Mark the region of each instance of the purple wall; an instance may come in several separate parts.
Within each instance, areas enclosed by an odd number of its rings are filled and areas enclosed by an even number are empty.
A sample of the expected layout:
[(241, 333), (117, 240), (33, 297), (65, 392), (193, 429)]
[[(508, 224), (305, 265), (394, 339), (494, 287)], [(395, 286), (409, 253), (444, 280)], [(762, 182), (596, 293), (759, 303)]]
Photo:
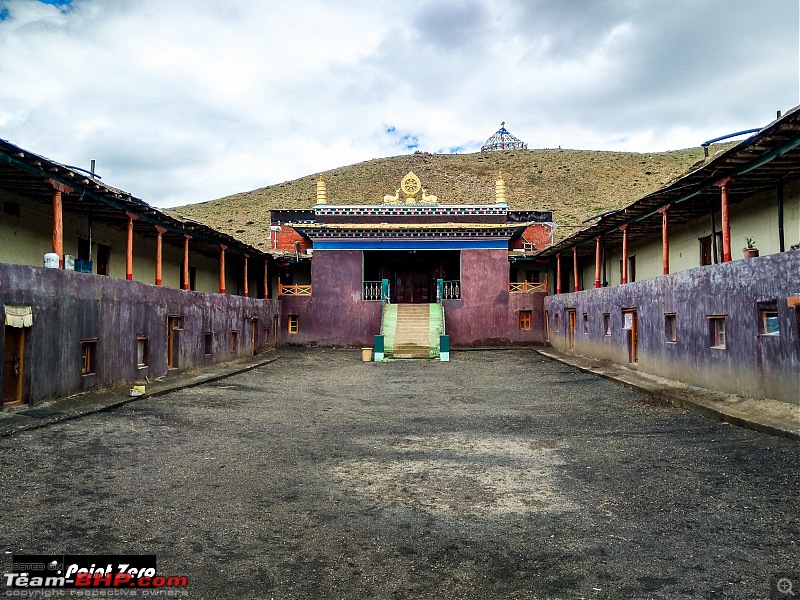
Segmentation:
[[(362, 251), (335, 251), (315, 250), (312, 261), (312, 297), (281, 296), (281, 315), (280, 330), (282, 343), (328, 347), (372, 347), (373, 337), (380, 332), (381, 302), (362, 301)], [(299, 333), (288, 334), (287, 318), (296, 313), (299, 318)]]
[[(450, 336), (451, 346), (456, 347), (543, 343), (543, 303), (544, 293), (509, 293), (509, 270), (508, 252), (504, 250), (461, 250), (461, 300), (444, 300), (446, 327), (446, 333)], [(519, 329), (519, 310), (530, 310), (532, 314), (531, 330), (525, 331)]]
[[(91, 389), (108, 387), (167, 374), (167, 320), (170, 315), (183, 316), (183, 329), (176, 331), (174, 345), (177, 369), (183, 370), (216, 362), (223, 362), (252, 354), (252, 333), (255, 328), (257, 352), (266, 348), (265, 328), (272, 329), (273, 315), (277, 314), (278, 302), (227, 295), (201, 293), (76, 272), (0, 263), (0, 304), (33, 306), (33, 327), (25, 329), (24, 397), (33, 402), (47, 398), (64, 396)], [(81, 339), (96, 339), (96, 373), (89, 375), (81, 375)], [(148, 364), (146, 368), (137, 368), (137, 335), (147, 336)], [(206, 332), (212, 332), (211, 355), (205, 353)], [(231, 330), (238, 330), (235, 348), (231, 351)], [(0, 348), (4, 344), (5, 330), (0, 328)]]
[[(573, 352), (628, 365), (627, 331), (623, 329), (623, 309), (637, 308), (639, 331), (639, 370), (691, 384), (752, 397), (767, 397), (800, 404), (800, 309), (788, 306), (787, 297), (800, 295), (800, 250), (711, 266), (700, 267), (626, 285), (551, 296), (544, 301), (550, 320), (550, 342), (557, 349), (569, 352), (568, 309), (575, 308), (578, 322)], [(760, 335), (759, 330), (759, 303), (777, 301), (780, 335)], [(711, 348), (708, 315), (726, 315), (727, 344), (725, 349)], [(665, 313), (676, 313), (677, 342), (667, 342), (665, 334)], [(610, 313), (612, 335), (603, 335), (603, 313)], [(583, 314), (588, 314), (589, 334), (583, 332)], [(556, 314), (560, 321), (559, 331), (554, 330)]]

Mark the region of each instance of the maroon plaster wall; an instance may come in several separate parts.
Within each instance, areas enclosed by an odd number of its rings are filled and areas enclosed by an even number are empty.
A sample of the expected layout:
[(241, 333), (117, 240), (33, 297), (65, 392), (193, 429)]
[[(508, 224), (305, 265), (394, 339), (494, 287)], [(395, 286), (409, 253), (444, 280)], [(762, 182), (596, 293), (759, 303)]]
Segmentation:
[[(453, 347), (490, 346), (543, 343), (543, 303), (544, 293), (509, 293), (509, 269), (508, 252), (504, 250), (462, 250), (461, 255), (461, 300), (444, 300), (446, 331)], [(519, 310), (532, 310), (532, 326), (530, 331), (520, 331), (519, 326)]]
[[(381, 302), (362, 301), (362, 251), (338, 251), (315, 250), (311, 264), (312, 297), (282, 296), (281, 301), (281, 340), (287, 344), (310, 345), (326, 347), (372, 347), (375, 334), (380, 332)], [(289, 334), (287, 319), (290, 314), (298, 314), (300, 327), (298, 334)]]
[[(708, 388), (755, 397), (767, 397), (800, 404), (800, 308), (788, 306), (787, 297), (800, 295), (800, 251), (794, 251), (717, 265), (699, 267), (660, 277), (625, 285), (550, 296), (544, 302), (550, 318), (550, 341), (556, 349), (628, 364), (628, 333), (623, 327), (623, 309), (637, 308), (639, 329), (639, 353), (638, 370)], [(758, 302), (777, 301), (780, 335), (760, 335)], [(708, 315), (726, 315), (727, 348), (711, 348)], [(676, 313), (677, 341), (673, 343), (665, 339), (664, 313)], [(573, 350), (569, 350), (568, 309), (576, 309), (578, 323)], [(610, 313), (611, 335), (603, 334), (603, 313)], [(588, 333), (583, 333), (583, 314), (588, 314)], [(560, 323), (557, 331), (555, 324), (556, 314)]]
[[(32, 402), (161, 376), (167, 374), (167, 320), (170, 315), (183, 316), (183, 328), (175, 333), (176, 371), (252, 355), (251, 337), (255, 329), (256, 352), (264, 350), (268, 344), (266, 329), (272, 329), (273, 316), (277, 314), (278, 302), (230, 295), (201, 293), (76, 272), (0, 263), (0, 305), (29, 305), (33, 307), (33, 326), (25, 331), (24, 397)], [(81, 375), (81, 343), (82, 339), (96, 339), (96, 374)], [(137, 368), (136, 341), (138, 334), (148, 337), (148, 366)], [(212, 332), (212, 354), (205, 354), (205, 332)], [(0, 327), (0, 349), (5, 344), (5, 330)], [(231, 330), (237, 330), (236, 343), (231, 350)]]

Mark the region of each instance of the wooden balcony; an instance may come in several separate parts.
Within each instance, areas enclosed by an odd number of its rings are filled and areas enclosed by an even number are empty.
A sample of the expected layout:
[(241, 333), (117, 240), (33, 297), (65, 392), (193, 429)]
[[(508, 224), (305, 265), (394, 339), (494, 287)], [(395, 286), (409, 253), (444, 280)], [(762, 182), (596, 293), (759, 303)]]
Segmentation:
[(312, 296), (312, 288), (311, 284), (303, 285), (285, 285), (278, 283), (278, 296), (286, 296), (290, 295), (295, 296)]

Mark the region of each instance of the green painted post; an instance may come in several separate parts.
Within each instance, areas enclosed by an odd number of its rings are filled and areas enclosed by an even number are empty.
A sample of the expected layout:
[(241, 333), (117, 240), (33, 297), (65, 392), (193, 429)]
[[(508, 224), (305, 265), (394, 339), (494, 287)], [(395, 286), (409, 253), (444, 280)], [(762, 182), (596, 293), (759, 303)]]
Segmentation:
[(449, 335), (440, 335), (440, 362), (448, 362), (450, 359), (450, 350)]
[(381, 279), (382, 291), (382, 301), (386, 303), (390, 302), (389, 295), (389, 283), (388, 279)]
[(376, 362), (381, 362), (384, 358), (385, 352), (384, 339), (384, 335), (374, 335), (374, 347), (373, 360)]
[(438, 280), (437, 278), (437, 303), (441, 304), (442, 303), (443, 295), (443, 279), (439, 278)]

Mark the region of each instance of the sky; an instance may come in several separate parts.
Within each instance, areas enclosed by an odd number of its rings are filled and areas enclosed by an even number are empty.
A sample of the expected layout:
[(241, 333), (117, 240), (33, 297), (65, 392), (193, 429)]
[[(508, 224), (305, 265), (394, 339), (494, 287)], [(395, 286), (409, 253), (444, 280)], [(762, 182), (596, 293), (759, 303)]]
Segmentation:
[(402, 0), (0, 0), (0, 138), (64, 164), (87, 168), (94, 158), (102, 180), (155, 206), (167, 207), (204, 201), (371, 159), (415, 152), (474, 153), (503, 123), (529, 147), (656, 152), (692, 147), (722, 135), (763, 126), (800, 103), (800, 0)]

